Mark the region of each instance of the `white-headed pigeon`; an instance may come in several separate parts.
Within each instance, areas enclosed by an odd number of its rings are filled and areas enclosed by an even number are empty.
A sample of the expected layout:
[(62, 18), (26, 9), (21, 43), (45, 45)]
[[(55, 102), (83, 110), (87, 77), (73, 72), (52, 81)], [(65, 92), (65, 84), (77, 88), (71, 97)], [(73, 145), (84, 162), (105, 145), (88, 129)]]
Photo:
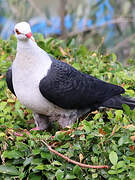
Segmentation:
[(55, 59), (49, 55), (37, 45), (33, 38), (29, 24), (25, 22), (17, 23), (14, 29), (17, 40), (17, 51), (15, 59), (12, 65), (8, 70), (6, 77), (7, 84), (9, 89), (14, 93), (22, 104), (33, 111), (35, 122), (37, 129), (42, 130), (47, 129), (51, 121), (57, 121), (62, 128), (63, 128), (72, 124), (80, 117), (87, 113), (97, 109), (100, 107), (106, 107), (118, 109), (122, 109), (122, 104), (126, 104), (130, 106), (131, 109), (133, 109), (135, 105), (135, 100), (131, 99), (121, 96), (125, 91), (122, 87), (105, 82), (87, 74), (78, 71), (71, 66), (65, 63)]

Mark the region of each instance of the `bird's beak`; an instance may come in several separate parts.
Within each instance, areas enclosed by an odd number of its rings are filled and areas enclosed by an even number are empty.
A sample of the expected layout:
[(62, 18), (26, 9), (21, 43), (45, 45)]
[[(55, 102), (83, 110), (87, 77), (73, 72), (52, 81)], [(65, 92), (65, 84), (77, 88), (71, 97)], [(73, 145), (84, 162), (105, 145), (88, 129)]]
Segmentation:
[(25, 34), (27, 38), (33, 40), (31, 41), (35, 41), (34, 37), (33, 37), (31, 32), (30, 32), (26, 34)]
[(30, 32), (26, 34), (25, 34), (27, 38), (29, 38), (30, 39), (32, 35), (32, 33)]

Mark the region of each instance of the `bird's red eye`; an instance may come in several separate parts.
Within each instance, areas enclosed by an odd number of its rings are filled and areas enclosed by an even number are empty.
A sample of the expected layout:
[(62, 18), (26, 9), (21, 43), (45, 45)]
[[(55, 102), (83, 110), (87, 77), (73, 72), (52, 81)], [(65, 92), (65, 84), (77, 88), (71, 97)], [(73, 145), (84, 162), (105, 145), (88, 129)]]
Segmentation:
[(15, 30), (17, 34), (21, 34), (18, 30), (17, 28), (16, 30)]

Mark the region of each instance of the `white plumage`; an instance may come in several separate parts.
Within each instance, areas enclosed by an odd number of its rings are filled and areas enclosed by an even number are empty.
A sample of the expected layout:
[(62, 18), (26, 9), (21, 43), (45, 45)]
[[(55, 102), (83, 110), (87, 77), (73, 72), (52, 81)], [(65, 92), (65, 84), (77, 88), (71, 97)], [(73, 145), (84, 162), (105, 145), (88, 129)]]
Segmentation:
[[(27, 107), (38, 113), (49, 113), (49, 109), (52, 110), (52, 104), (47, 101), (41, 94), (39, 90), (39, 84), (41, 79), (45, 76), (46, 76), (47, 72), (51, 65), (51, 62), (48, 55), (36, 45), (36, 43), (30, 40), (30, 44), (29, 41), (23, 42), (20, 46), (20, 41), (18, 41), (17, 54), (12, 66), (13, 82), (13, 84), (16, 95), (21, 103)], [(32, 48), (31, 46), (32, 43)]]

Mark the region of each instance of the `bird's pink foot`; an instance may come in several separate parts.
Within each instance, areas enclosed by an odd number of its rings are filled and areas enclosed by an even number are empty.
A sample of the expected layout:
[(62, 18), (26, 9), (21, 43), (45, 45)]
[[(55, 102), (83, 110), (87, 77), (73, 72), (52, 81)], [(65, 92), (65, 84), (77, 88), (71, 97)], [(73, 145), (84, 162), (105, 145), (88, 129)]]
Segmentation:
[(29, 131), (36, 131), (41, 129), (38, 127), (34, 127), (36, 128), (33, 128)]
[[(20, 132), (14, 132), (14, 135), (17, 136), (18, 136), (22, 137), (24, 132), (25, 133), (28, 135), (30, 135), (30, 132), (27, 130), (25, 129)], [(33, 128), (29, 131), (36, 131), (41, 129), (38, 127), (34, 127), (36, 128)]]
[(27, 130), (23, 130), (23, 132), (24, 132), (28, 135), (30, 135), (30, 132)]
[(18, 132), (14, 132), (14, 135), (17, 136), (22, 137), (24, 135)]
[(25, 129), (23, 130), (21, 131), (23, 132), (14, 132), (15, 137), (16, 136), (18, 136), (22, 137), (24, 132), (25, 133), (28, 135), (30, 135), (30, 132)]

